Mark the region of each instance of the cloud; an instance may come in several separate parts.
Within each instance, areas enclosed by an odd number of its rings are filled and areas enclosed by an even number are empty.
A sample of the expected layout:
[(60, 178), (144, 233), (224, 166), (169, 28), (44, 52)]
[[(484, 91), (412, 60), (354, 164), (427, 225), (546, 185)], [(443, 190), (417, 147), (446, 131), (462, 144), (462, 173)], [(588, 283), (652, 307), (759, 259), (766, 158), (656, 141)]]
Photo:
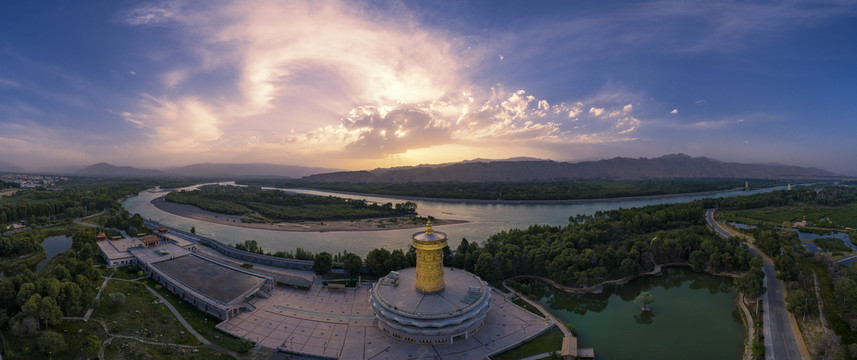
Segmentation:
[[(535, 142), (568, 143), (598, 143), (633, 140), (640, 123), (625, 92), (601, 93), (592, 98), (552, 103), (522, 89), (507, 93), (502, 84), (486, 89), (471, 83), (469, 69), (477, 59), (470, 57), (472, 44), (460, 43), (458, 38), (416, 22), (406, 11), (385, 12), (353, 2), (257, 1), (252, 4), (229, 1), (217, 4), (173, 2), (144, 5), (125, 13), (124, 24), (145, 30), (153, 25), (176, 33), (188, 47), (187, 53), (193, 64), (166, 70), (157, 75), (163, 88), (141, 95), (137, 107), (118, 113), (121, 119), (146, 132), (150, 146), (175, 160), (180, 153), (224, 159), (267, 158), (279, 163), (285, 154), (301, 154), (301, 161), (313, 158), (389, 158), (420, 149), (449, 145), (478, 147), (510, 141), (526, 146)], [(213, 93), (211, 82), (223, 73), (234, 74), (219, 82), (220, 89)], [(496, 56), (486, 50), (485, 58)]]
[(21, 84), (15, 81), (0, 77), (0, 86), (5, 87), (17, 88)]
[(676, 109), (672, 109), (674, 110), (670, 111), (670, 114), (678, 114), (679, 111)]

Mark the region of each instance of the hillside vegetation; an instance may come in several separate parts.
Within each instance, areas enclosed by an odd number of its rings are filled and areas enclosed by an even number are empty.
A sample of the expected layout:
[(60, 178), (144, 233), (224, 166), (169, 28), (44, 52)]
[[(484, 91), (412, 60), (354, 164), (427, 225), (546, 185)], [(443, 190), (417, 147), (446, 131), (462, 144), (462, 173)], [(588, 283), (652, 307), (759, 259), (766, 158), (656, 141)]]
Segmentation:
[[(568, 200), (591, 199), (679, 194), (736, 189), (745, 185), (745, 180), (729, 179), (673, 179), (651, 180), (602, 180), (535, 182), (435, 182), (389, 183), (363, 182), (358, 183), (340, 182), (313, 182), (305, 180), (272, 180), (255, 179), (239, 181), (243, 184), (284, 188), (304, 187), (349, 192), (400, 196), (434, 198), (490, 200)], [(767, 187), (787, 184), (780, 180), (754, 180), (749, 183), (754, 187)]]
[(217, 185), (207, 185), (192, 191), (181, 191), (169, 193), (165, 199), (170, 202), (193, 205), (205, 210), (223, 214), (255, 217), (261, 221), (271, 220), (284, 221), (304, 221), (343, 220), (410, 215), (416, 214), (416, 206), (413, 202), (379, 204), (369, 203), (364, 200), (345, 199), (331, 196), (318, 196), (288, 193), (276, 190), (264, 190), (258, 187), (244, 187)]

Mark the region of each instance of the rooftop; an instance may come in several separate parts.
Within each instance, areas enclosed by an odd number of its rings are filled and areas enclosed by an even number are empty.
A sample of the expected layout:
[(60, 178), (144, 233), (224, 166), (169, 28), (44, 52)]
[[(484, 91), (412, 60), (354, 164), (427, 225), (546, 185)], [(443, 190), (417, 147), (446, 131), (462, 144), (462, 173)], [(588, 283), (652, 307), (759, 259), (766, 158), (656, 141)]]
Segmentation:
[(131, 255), (128, 251), (128, 249), (142, 244), (139, 240), (132, 238), (123, 238), (119, 240), (98, 241), (97, 244), (106, 257), (111, 260), (120, 259), (131, 257)]
[(265, 278), (248, 274), (199, 257), (194, 255), (188, 255), (152, 264), (157, 268), (186, 285), (212, 298), (224, 303), (228, 303), (237, 297), (241, 296), (264, 280)]
[(462, 311), (466, 311), (478, 302), (471, 299), (478, 288), (480, 293), (476, 300), (486, 294), (487, 288), (481, 280), (473, 274), (459, 269), (445, 268), (444, 272), (445, 290), (439, 293), (425, 294), (416, 291), (414, 285), (416, 278), (416, 268), (407, 268), (399, 271), (399, 286), (375, 286), (376, 297), (390, 308), (406, 313), (428, 317), (432, 315), (441, 315), (448, 316)]

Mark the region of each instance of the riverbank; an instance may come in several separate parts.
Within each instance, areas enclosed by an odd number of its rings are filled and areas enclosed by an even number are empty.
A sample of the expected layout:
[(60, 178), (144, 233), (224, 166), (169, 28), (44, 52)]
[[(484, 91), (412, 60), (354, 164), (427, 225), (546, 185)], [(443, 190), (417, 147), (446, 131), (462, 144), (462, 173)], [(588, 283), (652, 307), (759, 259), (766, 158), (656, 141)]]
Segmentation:
[[(474, 204), (534, 205), (563, 205), (586, 204), (605, 202), (615, 202), (632, 201), (690, 196), (702, 196), (741, 191), (752, 191), (761, 189), (754, 189), (746, 190), (742, 188), (738, 188), (727, 190), (717, 190), (700, 192), (654, 195), (602, 198), (578, 199), (554, 200), (496, 200), (474, 199), (448, 198), (422, 197), (394, 195), (386, 194), (363, 193), (333, 190), (317, 188), (296, 188), (293, 190), (314, 191), (354, 196), (377, 197), (381, 197), (401, 200), (416, 201), (431, 201), (449, 203)], [(265, 189), (283, 189), (265, 187)]]
[(695, 271), (704, 273), (714, 276), (736, 278), (742, 276), (744, 273), (736, 272), (721, 272), (706, 270), (695, 270), (693, 266), (689, 263), (679, 263), (656, 264), (652, 271), (646, 272), (617, 279), (604, 281), (598, 284), (587, 287), (571, 287), (560, 284), (553, 280), (543, 277), (535, 275), (518, 275), (504, 280), (504, 282), (521, 278), (527, 278), (536, 280), (544, 283), (556, 289), (573, 294), (599, 294), (603, 292), (605, 286), (621, 286), (633, 280), (649, 276), (659, 276), (663, 274), (663, 270), (667, 268), (676, 267), (689, 268)]
[[(322, 221), (318, 222), (288, 222), (268, 223), (246, 222), (241, 220), (249, 220), (253, 218), (242, 216), (221, 214), (201, 209), (195, 206), (169, 202), (165, 200), (163, 195), (150, 201), (156, 208), (175, 215), (202, 221), (225, 225), (245, 228), (269, 230), (296, 232), (361, 231), (375, 231), (405, 229), (414, 228), (424, 228), (426, 224), (416, 217), (410, 216), (352, 220)], [(448, 225), (466, 223), (466, 220), (436, 219), (432, 224), (439, 225)]]

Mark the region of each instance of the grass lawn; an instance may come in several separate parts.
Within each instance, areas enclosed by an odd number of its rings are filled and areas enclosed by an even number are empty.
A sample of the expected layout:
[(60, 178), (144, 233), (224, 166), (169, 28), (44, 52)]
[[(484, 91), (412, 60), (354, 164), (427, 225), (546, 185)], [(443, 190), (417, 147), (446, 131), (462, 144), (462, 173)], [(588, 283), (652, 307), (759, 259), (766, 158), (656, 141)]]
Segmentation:
[(238, 339), (215, 328), (222, 320), (201, 311), (192, 305), (186, 302), (181, 300), (173, 294), (160, 286), (151, 279), (147, 279), (146, 283), (154, 289), (170, 302), (197, 332), (210, 341), (224, 348), (238, 352), (242, 349)]
[[(118, 334), (130, 336), (136, 336), (150, 341), (165, 342), (189, 345), (197, 345), (198, 341), (192, 336), (188, 334), (181, 335), (179, 331), (184, 331), (184, 328), (167, 308), (161, 303), (155, 303), (157, 298), (147, 290), (142, 282), (130, 282), (111, 280), (102, 294), (101, 303), (93, 313), (92, 318), (105, 321), (111, 334)], [(124, 304), (117, 306), (112, 305), (110, 299), (112, 292), (126, 294)]]
[[(63, 336), (66, 346), (66, 350), (53, 355), (52, 359), (68, 359), (87, 358), (82, 349), (83, 345), (89, 335), (97, 335), (102, 341), (106, 338), (101, 326), (94, 322), (70, 321), (65, 321), (50, 330), (58, 333)], [(36, 337), (14, 337), (8, 330), (4, 330), (3, 335), (7, 351), (9, 351), (3, 357), (13, 359), (47, 359), (52, 358), (48, 355), (37, 351)]]
[(197, 349), (198, 353), (194, 353), (192, 349), (180, 349), (175, 347), (144, 344), (133, 340), (114, 338), (106, 348), (104, 353), (106, 359), (161, 359), (166, 360), (181, 359), (179, 360), (203, 359), (207, 360), (234, 359), (230, 356), (219, 353), (205, 346), (201, 346)]
[(113, 277), (119, 279), (125, 279), (130, 280), (138, 278), (145, 275), (145, 273), (142, 275), (138, 273), (141, 271), (135, 264), (130, 266), (124, 266), (115, 268), (115, 272)]
[(535, 307), (524, 300), (520, 298), (514, 300), (513, 303), (537, 315), (544, 318), (544, 314)]
[(803, 205), (734, 211), (733, 213), (739, 216), (769, 221), (780, 224), (784, 221), (796, 221), (801, 220), (805, 215), (808, 221), (815, 221), (819, 219), (829, 217), (834, 224), (853, 228), (857, 226), (857, 203), (834, 207), (822, 206), (809, 206)]
[(555, 327), (548, 331), (525, 343), (519, 346), (492, 357), (493, 360), (509, 360), (518, 359), (544, 353), (555, 351), (559, 353), (561, 349), (563, 336), (562, 331)]

